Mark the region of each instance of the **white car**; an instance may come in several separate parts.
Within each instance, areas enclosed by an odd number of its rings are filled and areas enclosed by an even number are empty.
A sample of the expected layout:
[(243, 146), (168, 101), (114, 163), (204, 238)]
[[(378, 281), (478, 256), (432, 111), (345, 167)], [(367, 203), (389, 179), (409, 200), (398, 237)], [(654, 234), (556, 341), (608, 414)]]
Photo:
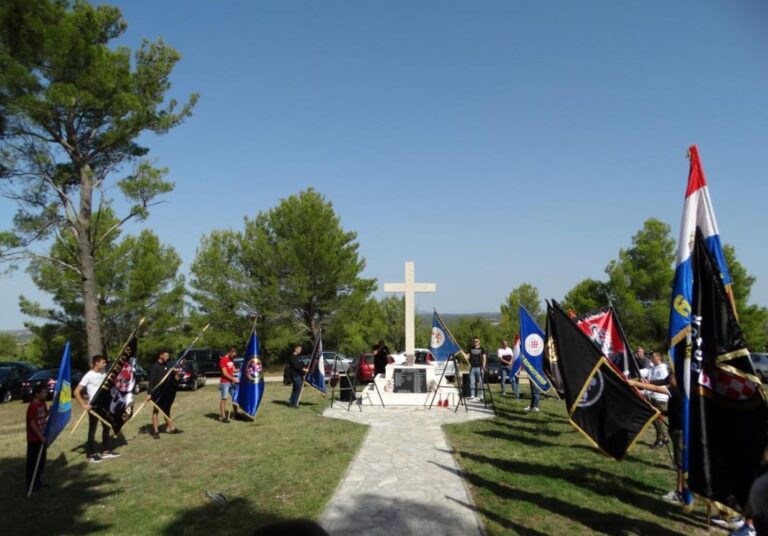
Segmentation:
[[(451, 382), (455, 380), (455, 363), (446, 361), (436, 361), (431, 353), (430, 349), (420, 348), (414, 349), (415, 358), (414, 364), (422, 365), (429, 364), (433, 364), (436, 369), (436, 378), (439, 379), (445, 368), (445, 379)], [(401, 365), (406, 363), (406, 355), (404, 351), (400, 353), (390, 355), (391, 363)]]

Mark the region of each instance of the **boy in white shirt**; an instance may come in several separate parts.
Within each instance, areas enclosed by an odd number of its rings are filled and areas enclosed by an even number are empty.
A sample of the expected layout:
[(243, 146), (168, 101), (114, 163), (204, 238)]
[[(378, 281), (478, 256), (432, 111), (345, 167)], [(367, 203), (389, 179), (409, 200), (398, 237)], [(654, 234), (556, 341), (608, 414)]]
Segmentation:
[[(106, 358), (101, 355), (95, 355), (92, 359), (92, 368), (84, 375), (73, 393), (76, 399), (84, 411), (89, 411), (91, 407), (90, 403), (97, 393), (99, 388), (103, 382), (105, 377)], [(118, 453), (110, 449), (110, 429), (102, 422), (102, 450), (101, 454), (96, 451), (95, 436), (99, 420), (96, 416), (89, 414), (89, 423), (87, 447), (87, 452), (88, 460), (93, 463), (97, 463), (105, 459), (119, 457)], [(88, 398), (88, 402), (86, 403), (81, 392), (85, 388)]]
[[(662, 385), (666, 384), (669, 373), (667, 365), (663, 362), (659, 352), (653, 352), (648, 377), (648, 382), (654, 385)], [(669, 396), (663, 393), (651, 391), (649, 394), (651, 404), (664, 414), (666, 413)], [(669, 441), (664, 432), (664, 426), (660, 419), (655, 419), (654, 424), (656, 432), (656, 441), (651, 448), (655, 449), (666, 445)]]

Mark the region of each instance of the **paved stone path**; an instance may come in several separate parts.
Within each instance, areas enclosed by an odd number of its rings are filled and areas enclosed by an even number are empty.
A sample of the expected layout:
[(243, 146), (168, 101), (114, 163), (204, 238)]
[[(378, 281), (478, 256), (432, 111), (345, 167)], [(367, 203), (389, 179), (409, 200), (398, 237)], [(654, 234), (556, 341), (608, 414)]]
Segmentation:
[(483, 529), (440, 426), (445, 423), (461, 422), (492, 417), (492, 412), (474, 404), (470, 405), (470, 412), (435, 407), (431, 410), (420, 408), (364, 407), (362, 412), (355, 406), (347, 413), (345, 404), (336, 404), (324, 412), (324, 416), (348, 420), (371, 426), (362, 446), (320, 519), (320, 524), (333, 536), (364, 535), (399, 536), (407, 534), (440, 535), (483, 535)]

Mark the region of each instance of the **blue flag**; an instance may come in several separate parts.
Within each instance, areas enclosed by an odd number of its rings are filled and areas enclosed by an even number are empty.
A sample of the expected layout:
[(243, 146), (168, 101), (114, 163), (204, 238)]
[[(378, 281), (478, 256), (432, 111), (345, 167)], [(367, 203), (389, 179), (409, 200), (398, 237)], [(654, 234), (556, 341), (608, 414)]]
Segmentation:
[(258, 353), (258, 337), (254, 329), (249, 339), (245, 356), (239, 374), (239, 384), (237, 384), (237, 391), (233, 398), (239, 407), (252, 418), (256, 416), (259, 407), (264, 393), (265, 384), (262, 369), (262, 363), (259, 358)]
[(519, 309), (519, 316), (521, 343), (520, 348), (522, 366), (528, 375), (532, 385), (544, 393), (550, 392), (551, 386), (543, 370), (544, 333), (539, 327), (524, 307), (520, 304)]
[(67, 425), (71, 417), (71, 361), (70, 344), (67, 340), (57, 376), (57, 381), (48, 419), (44, 433), (47, 446), (51, 445), (60, 433)]
[(308, 384), (324, 394), (326, 394), (326, 390), (324, 368), (324, 361), (322, 353), (322, 336), (320, 336), (316, 344), (310, 361), (307, 368), (308, 370), (304, 380)]
[(430, 351), (437, 361), (446, 361), (452, 355), (462, 350), (452, 337), (450, 333), (443, 323), (436, 310), (433, 314), (433, 323), (430, 344)]

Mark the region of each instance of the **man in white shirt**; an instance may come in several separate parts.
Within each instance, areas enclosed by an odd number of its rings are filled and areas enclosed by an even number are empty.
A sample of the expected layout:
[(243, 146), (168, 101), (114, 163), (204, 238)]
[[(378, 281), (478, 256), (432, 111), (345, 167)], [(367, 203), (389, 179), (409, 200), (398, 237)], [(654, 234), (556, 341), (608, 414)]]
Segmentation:
[[(75, 389), (73, 394), (84, 411), (89, 411), (91, 407), (90, 403), (97, 393), (99, 388), (103, 382), (105, 377), (106, 358), (100, 354), (92, 357), (92, 368), (83, 377)], [(101, 454), (96, 451), (95, 436), (99, 420), (95, 415), (89, 413), (89, 423), (87, 447), (87, 452), (88, 460), (93, 463), (97, 463), (105, 459), (119, 457), (118, 453), (110, 449), (109, 445), (110, 441), (110, 429), (102, 422), (102, 450)], [(82, 391), (84, 388), (88, 397), (88, 402), (83, 398)]]
[(507, 340), (503, 340), (501, 348), (497, 351), (500, 362), (501, 394), (502, 396), (506, 396), (506, 379), (509, 375), (511, 385), (516, 399), (519, 399), (519, 387), (517, 377), (512, 372), (511, 368), (514, 362), (514, 352), (512, 348), (510, 348)]
[[(662, 360), (660, 352), (652, 352), (651, 365), (648, 374), (648, 382), (655, 385), (662, 385), (666, 384), (669, 373), (668, 367)], [(651, 391), (649, 397), (651, 404), (659, 410), (662, 414), (666, 413), (669, 396), (667, 394)], [(656, 442), (650, 447), (656, 449), (666, 444), (670, 441), (665, 437), (663, 424), (660, 419), (655, 419), (654, 424), (656, 432)]]

